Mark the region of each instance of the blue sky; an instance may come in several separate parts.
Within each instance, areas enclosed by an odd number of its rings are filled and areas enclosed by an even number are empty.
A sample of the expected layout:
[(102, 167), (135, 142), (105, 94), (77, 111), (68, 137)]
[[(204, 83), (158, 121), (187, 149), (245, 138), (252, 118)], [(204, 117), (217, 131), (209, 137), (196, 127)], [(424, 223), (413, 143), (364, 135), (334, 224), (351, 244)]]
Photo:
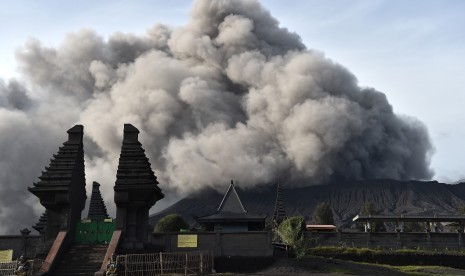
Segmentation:
[[(324, 52), (327, 57), (343, 65), (356, 75), (361, 85), (373, 87), (385, 93), (397, 113), (415, 117), (426, 123), (436, 149), (431, 165), (436, 173), (435, 179), (447, 182), (465, 178), (465, 130), (464, 126), (465, 118), (465, 79), (462, 75), (465, 70), (465, 1), (455, 0), (414, 0), (318, 1), (308, 0), (296, 1), (269, 0), (261, 2), (283, 26), (299, 34), (308, 48)], [(20, 47), (30, 38), (36, 38), (47, 46), (58, 46), (67, 33), (86, 28), (94, 29), (104, 38), (117, 31), (141, 34), (158, 22), (178, 27), (189, 21), (189, 9), (193, 2), (180, 0), (166, 1), (56, 1), (13, 1), (7, 0), (2, 2), (4, 8), (0, 10), (0, 78), (7, 80), (12, 77), (18, 77), (15, 66), (15, 50)]]

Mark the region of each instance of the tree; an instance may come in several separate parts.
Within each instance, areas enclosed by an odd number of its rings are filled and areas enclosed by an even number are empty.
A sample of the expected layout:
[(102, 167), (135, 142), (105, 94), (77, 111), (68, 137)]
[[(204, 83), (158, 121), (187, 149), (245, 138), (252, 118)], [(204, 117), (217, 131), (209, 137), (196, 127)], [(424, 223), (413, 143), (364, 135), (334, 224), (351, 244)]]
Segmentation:
[(287, 218), (279, 224), (278, 229), (278, 233), (282, 240), (284, 244), (288, 245), (291, 249), (296, 255), (298, 257), (305, 255), (304, 233), (306, 230), (306, 224), (304, 218), (300, 216), (295, 216), (293, 217)]
[(182, 229), (188, 229), (189, 227), (188, 223), (179, 215), (177, 214), (169, 214), (159, 220), (155, 226), (154, 229), (155, 232), (177, 232), (181, 230)]
[(327, 203), (324, 202), (317, 205), (315, 210), (314, 210), (312, 218), (312, 223), (314, 224), (327, 225), (334, 225), (334, 220), (332, 211), (330, 207)]

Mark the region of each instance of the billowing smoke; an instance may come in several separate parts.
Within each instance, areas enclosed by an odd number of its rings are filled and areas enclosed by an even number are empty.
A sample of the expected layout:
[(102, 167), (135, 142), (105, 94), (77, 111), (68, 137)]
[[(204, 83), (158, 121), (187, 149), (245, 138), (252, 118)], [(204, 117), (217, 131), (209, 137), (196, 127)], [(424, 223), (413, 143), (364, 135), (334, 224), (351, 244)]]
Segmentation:
[(16, 53), (22, 75), (21, 82), (13, 80), (0, 82), (0, 222), (0, 231), (17, 233), (20, 227), (29, 227), (42, 211), (36, 199), (25, 190), (37, 178), (50, 157), (66, 139), (66, 131), (76, 123), (84, 124), (87, 182), (98, 181), (102, 184), (103, 195), (110, 209), (124, 123), (131, 123), (141, 130), (140, 137), (165, 193), (182, 196), (207, 186), (224, 188), (230, 179), (235, 179), (241, 187), (250, 187), (272, 182), (279, 176), (285, 176), (288, 185), (314, 185), (337, 179), (361, 179), (382, 178), (405, 179), (427, 179), (433, 176), (428, 164), (432, 148), (426, 127), (415, 119), (396, 115), (384, 94), (373, 89), (359, 87), (356, 78), (347, 69), (325, 57), (321, 52), (307, 49), (298, 36), (284, 28), (256, 1), (199, 0), (194, 4), (189, 24), (173, 29), (163, 25), (156, 25), (143, 36), (117, 33), (106, 40), (91, 30), (83, 30), (68, 35), (58, 48), (46, 48), (37, 40), (29, 41)]

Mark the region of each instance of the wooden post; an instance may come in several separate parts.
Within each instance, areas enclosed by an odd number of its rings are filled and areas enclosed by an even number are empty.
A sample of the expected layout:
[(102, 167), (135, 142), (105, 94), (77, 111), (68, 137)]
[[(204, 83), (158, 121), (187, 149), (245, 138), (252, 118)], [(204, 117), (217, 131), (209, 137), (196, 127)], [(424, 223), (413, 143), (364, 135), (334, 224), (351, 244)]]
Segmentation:
[(186, 252), (185, 257), (185, 275), (187, 275), (188, 260), (188, 257)]
[(200, 273), (203, 274), (203, 250), (200, 254)]
[(165, 273), (163, 271), (163, 263), (162, 252), (160, 252), (159, 255), (160, 266), (161, 272), (160, 270), (161, 274)]
[(125, 258), (125, 275), (127, 275), (127, 270), (128, 272), (127, 265), (127, 255)]

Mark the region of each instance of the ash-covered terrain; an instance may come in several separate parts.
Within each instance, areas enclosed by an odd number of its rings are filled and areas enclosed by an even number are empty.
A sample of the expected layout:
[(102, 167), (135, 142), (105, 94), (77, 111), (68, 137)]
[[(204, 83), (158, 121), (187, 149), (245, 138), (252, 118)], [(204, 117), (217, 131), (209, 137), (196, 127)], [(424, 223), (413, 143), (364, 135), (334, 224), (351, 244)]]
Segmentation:
[[(286, 188), (286, 183), (281, 183), (283, 191), (285, 208), (288, 216), (302, 215), (310, 224), (313, 211), (318, 203), (327, 202), (332, 208), (336, 225), (349, 227), (352, 222), (352, 218), (359, 213), (360, 208), (367, 202), (373, 202), (379, 214), (456, 214), (458, 208), (465, 204), (465, 182), (453, 185), (441, 183), (434, 181), (407, 181), (385, 180), (367, 180), (362, 181), (345, 182), (344, 185), (334, 183), (330, 184), (297, 188)], [(223, 194), (211, 189), (206, 189), (192, 194), (162, 211), (150, 216), (150, 223), (154, 224), (166, 214), (175, 213), (179, 214), (187, 220), (191, 225), (195, 224), (194, 217), (214, 213), (219, 205), (228, 187), (225, 183)], [(246, 190), (237, 189), (240, 198), (245, 208), (249, 213), (264, 214), (271, 218), (273, 214), (276, 198), (276, 187), (272, 185), (268, 185)]]

